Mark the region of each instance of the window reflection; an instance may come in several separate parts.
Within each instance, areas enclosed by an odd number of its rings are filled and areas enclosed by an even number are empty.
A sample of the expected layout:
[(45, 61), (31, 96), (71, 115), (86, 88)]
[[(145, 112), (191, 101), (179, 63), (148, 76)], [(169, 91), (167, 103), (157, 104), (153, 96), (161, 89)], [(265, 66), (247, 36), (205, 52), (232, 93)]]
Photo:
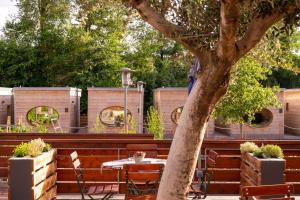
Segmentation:
[(171, 114), (171, 120), (176, 124), (178, 124), (180, 117), (181, 114), (183, 109), (183, 106), (176, 108)]
[(27, 113), (27, 119), (30, 124), (34, 126), (44, 125), (48, 125), (51, 124), (51, 121), (55, 122), (58, 120), (59, 116), (58, 112), (53, 108), (46, 106), (41, 106), (33, 108)]
[[(124, 107), (118, 106), (113, 106), (105, 109), (100, 112), (100, 118), (102, 123), (107, 126), (116, 127), (120, 127), (124, 126)], [(127, 110), (127, 121), (130, 122), (132, 117), (131, 111)]]

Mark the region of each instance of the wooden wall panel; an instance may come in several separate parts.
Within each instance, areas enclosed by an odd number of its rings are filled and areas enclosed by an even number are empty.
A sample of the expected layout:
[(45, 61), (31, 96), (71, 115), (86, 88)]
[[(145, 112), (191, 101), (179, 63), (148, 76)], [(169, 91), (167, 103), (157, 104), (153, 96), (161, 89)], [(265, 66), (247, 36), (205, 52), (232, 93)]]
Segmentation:
[[(45, 141), (51, 143), (53, 146), (58, 148), (57, 164), (58, 168), (58, 192), (69, 193), (78, 191), (70, 161), (69, 154), (75, 150), (78, 152), (84, 171), (85, 177), (88, 183), (111, 183), (117, 181), (118, 170), (105, 170), (101, 173), (100, 167), (103, 162), (127, 157), (128, 153), (126, 149), (126, 144), (157, 144), (158, 157), (162, 158), (166, 158), (171, 144), (171, 140), (158, 140), (135, 138), (129, 136), (119, 135), (103, 136), (103, 138), (87, 138), (83, 140), (81, 135), (72, 134), (61, 139), (59, 135), (55, 136), (40, 136), (45, 137)], [(223, 194), (238, 194), (240, 183), (240, 157), (239, 146), (242, 140), (205, 140), (203, 143), (202, 154), (204, 155), (207, 149), (213, 148), (219, 154), (210, 189), (210, 193)], [(291, 182), (295, 184), (296, 193), (300, 194), (300, 179), (299, 172), (300, 168), (299, 164), (300, 156), (300, 141), (254, 141), (259, 145), (263, 143), (277, 144), (284, 148), (284, 152), (287, 160), (286, 181)], [(7, 177), (7, 167), (6, 162), (11, 153), (13, 146), (29, 139), (27, 135), (20, 135), (16, 139), (16, 135), (0, 134), (0, 177)], [(124, 193), (124, 184), (122, 184), (122, 190)], [(204, 166), (205, 161), (203, 160), (201, 166)], [(36, 138), (36, 133), (32, 135)]]

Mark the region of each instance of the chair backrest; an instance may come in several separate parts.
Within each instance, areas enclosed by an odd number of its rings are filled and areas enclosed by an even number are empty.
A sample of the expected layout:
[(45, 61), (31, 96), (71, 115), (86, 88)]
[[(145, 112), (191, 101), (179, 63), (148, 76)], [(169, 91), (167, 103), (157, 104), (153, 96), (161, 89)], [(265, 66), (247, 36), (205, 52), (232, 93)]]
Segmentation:
[(275, 185), (268, 185), (252, 186), (248, 186), (242, 187), (240, 192), (241, 196), (241, 199), (245, 200), (250, 199), (250, 197), (260, 196), (263, 197), (274, 196), (278, 195), (281, 196), (285, 196), (289, 198), (272, 198), (275, 200), (283, 200), (294, 199), (289, 196), (292, 194), (294, 194), (294, 188), (292, 184), (277, 184)]
[[(158, 189), (158, 185), (163, 171), (164, 165), (162, 164), (128, 164), (124, 165), (125, 172), (126, 184), (126, 194), (128, 194), (129, 190), (133, 188), (130, 188), (131, 184), (142, 183), (145, 185), (148, 182), (157, 183), (157, 187), (154, 188), (154, 191)], [(134, 188), (138, 190), (140, 189), (136, 188)]]
[(85, 189), (85, 182), (82, 170), (80, 161), (78, 157), (78, 155), (76, 151), (75, 151), (70, 154), (70, 155), (72, 163), (74, 173), (75, 173), (77, 184), (79, 188), (81, 194), (83, 194)]
[(216, 164), (217, 156), (218, 158), (218, 153), (215, 151), (211, 149), (208, 151), (208, 154), (206, 160), (206, 169), (211, 168), (215, 168)]
[(134, 153), (138, 151), (142, 151), (146, 153), (146, 157), (151, 158), (156, 158), (158, 153), (157, 151), (158, 147), (158, 145), (156, 144), (127, 144), (126, 147), (128, 154), (129, 157), (132, 157)]

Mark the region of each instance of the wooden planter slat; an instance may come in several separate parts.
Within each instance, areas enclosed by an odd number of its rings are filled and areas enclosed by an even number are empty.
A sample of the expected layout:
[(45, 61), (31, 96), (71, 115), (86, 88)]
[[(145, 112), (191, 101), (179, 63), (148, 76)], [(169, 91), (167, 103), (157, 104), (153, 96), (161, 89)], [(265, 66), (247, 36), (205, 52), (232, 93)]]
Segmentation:
[(246, 153), (241, 155), (241, 185), (244, 186), (258, 185), (277, 184), (284, 183), (285, 159), (260, 159), (255, 157), (248, 153)]
[(56, 199), (57, 190), (57, 186), (56, 185), (53, 187), (44, 194), (44, 195), (39, 198), (39, 200), (49, 200)]
[(39, 156), (34, 159), (33, 160), (34, 164), (33, 162), (33, 171), (37, 171), (39, 169), (43, 167), (49, 163), (50, 163), (56, 159), (57, 151), (55, 150), (56, 151), (51, 150), (51, 151), (44, 153), (43, 154)]
[[(14, 157), (9, 159), (9, 199), (12, 200), (26, 199), (27, 200), (36, 200), (42, 197), (46, 199), (52, 199), (47, 197), (52, 197), (53, 195), (56, 196), (56, 184), (57, 176), (56, 171), (57, 167), (56, 156), (57, 152), (56, 149), (52, 149), (52, 150), (34, 158), (31, 157), (15, 158)], [(47, 196), (46, 198), (42, 196)]]
[(38, 199), (40, 197), (44, 194), (56, 184), (57, 174), (55, 173), (33, 188), (34, 198), (34, 199)]
[(44, 180), (52, 174), (56, 172), (57, 168), (57, 163), (58, 162), (54, 161), (52, 162), (48, 165), (45, 166), (35, 173), (34, 173), (33, 178), (34, 180), (33, 179), (33, 184), (34, 186), (38, 184)]

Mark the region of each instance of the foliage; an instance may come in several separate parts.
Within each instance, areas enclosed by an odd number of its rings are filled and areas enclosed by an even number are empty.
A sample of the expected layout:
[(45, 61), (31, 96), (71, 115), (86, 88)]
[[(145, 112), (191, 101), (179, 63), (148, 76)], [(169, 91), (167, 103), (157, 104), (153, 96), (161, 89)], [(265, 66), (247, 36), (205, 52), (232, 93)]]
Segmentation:
[(263, 145), (262, 147), (258, 147), (255, 143), (251, 142), (246, 142), (240, 145), (240, 149), (241, 153), (253, 153), (253, 156), (260, 158), (282, 158), (284, 157), (283, 150), (277, 145), (273, 145), (267, 144), (269, 145)]
[(147, 112), (148, 126), (148, 132), (151, 134), (153, 134), (155, 139), (163, 139), (164, 133), (163, 123), (162, 118), (159, 114), (157, 110), (153, 107), (151, 106)]
[(51, 145), (45, 143), (42, 139), (38, 138), (38, 139), (31, 140), (30, 142), (26, 143), (22, 143), (19, 145), (17, 145), (13, 151), (14, 156), (17, 157), (21, 157), (28, 156), (35, 157), (43, 153), (51, 150)]
[(49, 130), (46, 126), (40, 125), (37, 126), (38, 133), (48, 133)]
[(240, 149), (241, 153), (248, 153), (246, 152), (251, 153), (256, 152), (259, 148), (255, 143), (251, 142), (246, 142), (240, 145)]
[(16, 157), (23, 157), (28, 155), (28, 148), (29, 144), (27, 143), (23, 143), (23, 142), (19, 145), (17, 145), (13, 151), (13, 155)]
[(95, 133), (103, 133), (105, 129), (105, 127), (102, 122), (100, 118), (100, 116), (99, 116), (97, 117), (96, 118), (96, 119), (93, 130)]
[(17, 125), (13, 126), (11, 130), (11, 132), (20, 133), (26, 133), (32, 131), (32, 127), (26, 125), (23, 121), (22, 117), (20, 117), (17, 123)]
[(215, 112), (215, 116), (221, 115), (225, 123), (238, 123), (242, 124), (246, 122), (247, 123), (251, 124), (251, 122), (254, 118), (254, 114), (260, 111), (265, 108), (270, 107), (279, 107), (280, 104), (277, 98), (276, 93), (279, 89), (277, 87), (269, 88), (262, 85), (261, 81), (265, 80), (267, 75), (271, 72), (269, 69), (262, 66), (253, 59), (248, 57), (241, 60), (240, 61), (232, 73), (232, 76), (227, 94), (223, 98), (216, 107)]
[(126, 120), (128, 121), (127, 125), (128, 123), (128, 134), (136, 134), (137, 132), (137, 124), (134, 118), (132, 116), (131, 120)]
[(267, 144), (269, 145), (265, 145), (261, 147), (261, 150), (264, 158), (282, 158), (284, 157), (283, 150), (277, 145), (273, 145)]

